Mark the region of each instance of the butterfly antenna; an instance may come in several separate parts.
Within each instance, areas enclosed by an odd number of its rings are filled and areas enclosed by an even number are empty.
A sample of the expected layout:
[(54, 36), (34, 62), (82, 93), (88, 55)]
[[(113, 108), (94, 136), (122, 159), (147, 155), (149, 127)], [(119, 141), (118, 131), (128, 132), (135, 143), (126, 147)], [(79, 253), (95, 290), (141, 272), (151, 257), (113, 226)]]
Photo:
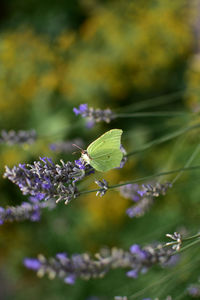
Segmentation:
[[(73, 144), (71, 145), (79, 149), (79, 151), (80, 149), (82, 153), (84, 150), (82, 148), (75, 144)], [(74, 154), (78, 152), (76, 152), (71, 153)]]

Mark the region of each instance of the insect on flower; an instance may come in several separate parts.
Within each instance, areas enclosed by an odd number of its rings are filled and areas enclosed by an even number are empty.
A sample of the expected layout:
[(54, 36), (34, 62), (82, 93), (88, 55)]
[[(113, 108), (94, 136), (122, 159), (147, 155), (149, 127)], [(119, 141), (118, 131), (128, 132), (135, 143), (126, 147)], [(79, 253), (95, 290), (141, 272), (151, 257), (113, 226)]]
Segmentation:
[(111, 169), (119, 167), (123, 157), (123, 154), (120, 148), (121, 142), (121, 136), (123, 131), (120, 129), (112, 129), (102, 135), (88, 146), (86, 151), (81, 149), (82, 155), (81, 157), (86, 163), (87, 164), (91, 165), (94, 169), (101, 172), (105, 172), (111, 170)]

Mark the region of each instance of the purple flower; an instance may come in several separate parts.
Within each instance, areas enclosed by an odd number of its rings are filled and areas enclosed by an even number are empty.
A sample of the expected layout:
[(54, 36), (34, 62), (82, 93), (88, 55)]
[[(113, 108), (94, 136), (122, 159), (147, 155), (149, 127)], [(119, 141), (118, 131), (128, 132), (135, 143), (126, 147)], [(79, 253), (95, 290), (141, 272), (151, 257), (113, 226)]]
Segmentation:
[(1, 226), (4, 222), (3, 215), (5, 211), (5, 208), (4, 210), (1, 206), (0, 209), (0, 224)]
[(169, 259), (168, 261), (163, 264), (163, 267), (172, 267), (176, 265), (180, 260), (180, 255), (178, 254), (174, 254), (176, 255), (172, 255)]
[(57, 253), (56, 255), (56, 259), (57, 257), (60, 261), (64, 260), (65, 261), (67, 257), (67, 255), (64, 251), (64, 253)]
[(75, 282), (76, 277), (72, 274), (72, 275), (67, 276), (64, 280), (64, 282), (68, 284), (73, 285)]
[(28, 269), (35, 270), (35, 271), (39, 270), (41, 266), (41, 262), (37, 259), (25, 258), (24, 260), (24, 264)]
[(128, 185), (121, 186), (120, 189), (120, 193), (124, 198), (133, 200), (135, 202), (139, 201), (141, 198), (141, 196), (137, 193), (139, 188), (139, 185), (137, 184), (126, 184)]
[(81, 158), (77, 160), (75, 160), (75, 167), (73, 169), (73, 183), (77, 183), (76, 182), (81, 180), (86, 176), (90, 175), (90, 174), (94, 173), (94, 169), (88, 164), (86, 164), (84, 160)]
[(50, 200), (49, 200), (45, 202), (38, 202), (37, 204), (33, 202), (24, 202), (20, 205), (16, 206), (11, 206), (4, 209), (5, 208), (0, 207), (0, 225), (1, 225), (5, 222), (11, 222), (18, 221), (30, 220), (34, 222), (39, 221), (41, 213), (41, 210), (44, 208), (52, 209), (55, 207), (55, 203)]
[(8, 145), (19, 144), (31, 144), (36, 141), (37, 136), (35, 130), (31, 130), (27, 131), (21, 130), (17, 131), (11, 130), (10, 131), (2, 130), (0, 136), (0, 143), (7, 143)]
[(73, 108), (73, 113), (74, 111), (75, 115), (79, 115), (80, 113), (79, 109), (75, 108)]
[(146, 191), (144, 190), (138, 190), (137, 192), (142, 198), (146, 193)]
[(141, 198), (137, 195), (133, 195), (132, 198), (132, 199), (134, 202), (138, 202), (140, 199)]
[(162, 184), (158, 183), (154, 184), (142, 184), (144, 185), (140, 186), (137, 184), (128, 184), (121, 187), (120, 188), (120, 194), (124, 197), (132, 200), (137, 203), (133, 206), (129, 207), (126, 212), (127, 214), (130, 218), (135, 217), (139, 217), (143, 215), (147, 212), (154, 202), (155, 198), (161, 195), (165, 195), (168, 188), (172, 186), (171, 183), (165, 182), (167, 183)]
[(87, 127), (90, 128), (96, 123), (103, 121), (107, 123), (108, 123), (113, 119), (116, 117), (110, 109), (103, 110), (99, 109), (95, 109), (91, 107), (87, 107), (89, 106), (86, 104), (82, 104), (78, 107), (80, 108), (73, 108), (73, 113), (74, 111), (75, 115), (80, 115), (83, 117), (88, 119)]
[[(42, 274), (47, 274), (51, 278), (56, 276), (64, 280), (65, 283), (74, 284), (76, 278), (79, 278), (87, 280), (91, 278), (102, 278), (109, 270), (119, 268), (127, 268), (131, 269), (127, 273), (127, 277), (136, 278), (141, 273), (148, 269), (155, 264), (159, 264), (161, 265), (168, 260), (174, 254), (174, 250), (170, 248), (167, 249), (157, 245), (153, 247), (151, 245), (141, 249), (138, 245), (131, 246), (133, 253), (130, 251), (126, 251), (122, 249), (112, 248), (113, 249), (104, 248), (93, 258), (87, 253), (79, 254), (75, 254), (68, 258), (65, 253), (59, 253), (54, 257), (48, 259), (41, 255), (39, 257), (36, 261), (36, 266), (32, 263), (32, 259), (25, 264), (29, 268), (35, 268), (38, 272), (38, 267), (41, 270)], [(146, 259), (144, 260), (141, 254), (146, 253)], [(38, 259), (41, 264), (38, 264)]]
[(74, 183), (79, 180), (80, 180), (85, 176), (85, 172), (77, 167), (74, 163), (70, 162), (64, 163), (61, 159), (61, 165), (53, 163), (51, 159), (45, 157), (40, 159), (40, 161), (35, 161), (33, 165), (28, 164), (16, 166), (10, 169), (6, 166), (6, 170), (3, 177), (6, 177), (18, 186), (24, 195), (29, 195), (35, 198), (34, 200), (41, 200), (56, 199), (57, 202), (64, 200), (66, 204), (72, 199), (77, 197), (78, 193), (77, 187)]
[(138, 271), (136, 270), (131, 270), (129, 271), (125, 274), (129, 277), (133, 278), (137, 278), (138, 276)]
[(95, 124), (95, 121), (92, 119), (88, 119), (87, 124), (86, 122), (86, 127), (89, 129), (93, 128)]
[(47, 162), (51, 165), (54, 165), (52, 160), (50, 159), (52, 158), (44, 157), (39, 157), (39, 158), (42, 162), (46, 164)]
[(130, 247), (130, 251), (132, 254), (136, 254), (141, 260), (142, 258), (142, 260), (147, 258), (147, 256), (144, 250), (141, 249), (139, 245), (135, 244)]
[(73, 108), (73, 113), (74, 111), (75, 115), (83, 114), (87, 112), (88, 108), (88, 105), (86, 104), (81, 104), (77, 110), (77, 108)]
[(143, 215), (144, 211), (143, 211), (142, 207), (138, 206), (133, 206), (129, 207), (126, 211), (127, 215), (131, 218), (135, 217), (139, 217), (139, 216)]
[(45, 194), (43, 193), (39, 193), (34, 196), (29, 197), (29, 200), (34, 203), (38, 203), (37, 202), (44, 199), (45, 198)]
[(86, 104), (81, 104), (79, 107), (80, 113), (83, 113), (87, 111), (88, 109), (88, 105)]
[(200, 296), (200, 285), (196, 284), (191, 284), (193, 285), (190, 285), (187, 289), (189, 295), (195, 298), (199, 298)]
[(85, 163), (82, 159), (77, 159), (79, 160), (75, 160), (76, 167), (77, 165), (78, 167), (78, 168), (82, 170), (83, 169), (84, 170), (86, 168)]
[(56, 151), (56, 147), (57, 149), (56, 144), (50, 144), (49, 146), (50, 150), (55, 151)]
[(39, 221), (41, 216), (39, 207), (37, 208), (35, 208), (35, 210), (30, 217), (30, 220), (34, 222), (35, 222)]

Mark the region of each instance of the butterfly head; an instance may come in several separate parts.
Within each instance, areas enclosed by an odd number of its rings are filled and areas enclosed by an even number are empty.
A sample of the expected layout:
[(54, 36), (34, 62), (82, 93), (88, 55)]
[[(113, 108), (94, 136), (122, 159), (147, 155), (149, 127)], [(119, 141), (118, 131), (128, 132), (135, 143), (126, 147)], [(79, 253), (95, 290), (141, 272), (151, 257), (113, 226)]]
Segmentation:
[[(82, 148), (75, 144), (73, 144), (71, 145), (79, 149), (79, 151), (83, 154), (84, 151), (86, 151), (82, 149)], [(77, 153), (78, 152), (73, 152), (73, 154)]]
[(90, 164), (91, 159), (88, 154), (86, 150), (84, 150), (83, 149), (82, 154), (81, 156), (84, 161), (88, 164)]

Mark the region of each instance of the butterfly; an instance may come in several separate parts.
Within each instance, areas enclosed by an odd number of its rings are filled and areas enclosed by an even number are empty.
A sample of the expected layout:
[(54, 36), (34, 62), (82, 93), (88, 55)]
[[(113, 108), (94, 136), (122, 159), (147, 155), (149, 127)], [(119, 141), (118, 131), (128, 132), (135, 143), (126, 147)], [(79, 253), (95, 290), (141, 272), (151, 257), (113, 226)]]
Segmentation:
[(120, 129), (113, 129), (109, 131), (108, 131), (102, 135), (88, 146), (87, 150), (83, 151), (81, 156), (84, 161), (89, 164), (96, 170), (101, 172), (105, 172), (110, 170), (111, 169), (119, 167), (122, 159), (123, 155), (120, 149), (121, 141), (121, 136), (123, 131)]

